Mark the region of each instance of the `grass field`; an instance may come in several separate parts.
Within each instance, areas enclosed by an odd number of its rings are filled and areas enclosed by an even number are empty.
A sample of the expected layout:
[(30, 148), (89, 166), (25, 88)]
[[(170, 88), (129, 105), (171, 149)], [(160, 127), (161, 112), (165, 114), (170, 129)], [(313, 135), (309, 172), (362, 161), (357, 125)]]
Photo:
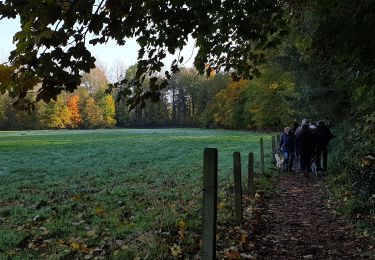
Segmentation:
[[(32, 257), (42, 258), (79, 257), (87, 257), (102, 256), (121, 259), (131, 259), (137, 256), (153, 258), (170, 255), (169, 250), (182, 228), (187, 235), (174, 242), (179, 244), (183, 250), (194, 250), (194, 246), (199, 240), (201, 226), (202, 170), (203, 148), (208, 147), (216, 147), (219, 151), (219, 183), (226, 188), (232, 177), (232, 154), (236, 151), (241, 151), (243, 166), (243, 177), (246, 173), (247, 155), (250, 151), (255, 152), (256, 168), (259, 164), (259, 138), (264, 136), (266, 160), (270, 160), (270, 135), (238, 131), (182, 129), (122, 129), (124, 130), (56, 131), (32, 131), (0, 132), (0, 259), (9, 257), (22, 259)], [(223, 187), (219, 193), (220, 202), (225, 202), (230, 191)]]

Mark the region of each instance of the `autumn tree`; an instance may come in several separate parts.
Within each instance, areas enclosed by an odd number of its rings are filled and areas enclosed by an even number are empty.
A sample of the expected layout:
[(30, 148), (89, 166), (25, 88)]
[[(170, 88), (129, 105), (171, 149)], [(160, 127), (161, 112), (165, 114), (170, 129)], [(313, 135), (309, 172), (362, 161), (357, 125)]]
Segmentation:
[(102, 114), (103, 126), (109, 128), (115, 126), (116, 122), (115, 117), (115, 103), (113, 97), (110, 95), (105, 95), (97, 102), (100, 104), (98, 104), (100, 108)]
[(214, 122), (216, 125), (228, 128), (244, 128), (244, 122), (243, 118), (242, 118), (245, 114), (243, 110), (243, 94), (247, 84), (245, 80), (238, 82), (232, 82), (224, 89), (218, 92), (215, 96), (216, 100), (213, 117)]
[(45, 125), (49, 128), (59, 129), (64, 128), (66, 128), (72, 125), (71, 118), (71, 114), (67, 106), (66, 95), (66, 94), (58, 97), (57, 100), (49, 103), (46, 108), (45, 113), (43, 116), (44, 125)]
[(83, 128), (99, 128), (103, 123), (103, 116), (100, 108), (97, 104), (94, 98), (90, 96), (85, 101), (83, 105), (82, 112), (82, 124)]
[(72, 128), (78, 128), (80, 125), (82, 120), (79, 109), (79, 103), (80, 99), (78, 95), (72, 95), (67, 97), (67, 107), (70, 119), (69, 122), (69, 124), (67, 124), (67, 127)]

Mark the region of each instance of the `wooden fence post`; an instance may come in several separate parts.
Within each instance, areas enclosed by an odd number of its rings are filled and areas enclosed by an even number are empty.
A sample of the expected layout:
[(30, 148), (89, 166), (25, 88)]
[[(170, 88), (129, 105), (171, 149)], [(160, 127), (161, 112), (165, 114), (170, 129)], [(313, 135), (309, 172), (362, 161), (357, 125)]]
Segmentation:
[(264, 173), (264, 151), (263, 138), (260, 138), (260, 159), (261, 169), (261, 173)]
[(252, 194), (254, 191), (254, 156), (252, 152), (249, 153), (248, 162), (248, 195)]
[(280, 142), (280, 134), (278, 133), (276, 137), (277, 142), (276, 145), (277, 146), (279, 146)]
[(211, 148), (207, 148), (204, 150), (203, 179), (203, 235), (202, 240), (203, 254), (202, 259), (212, 260), (216, 258), (216, 233), (217, 211), (217, 181), (218, 159), (218, 154), (217, 149)]
[(273, 163), (276, 163), (275, 152), (276, 154), (276, 143), (275, 138), (276, 137), (272, 136), (272, 159)]
[(237, 223), (242, 224), (243, 218), (242, 197), (242, 192), (241, 171), (241, 157), (239, 152), (235, 152), (233, 155), (233, 164), (234, 184), (234, 193), (235, 213)]

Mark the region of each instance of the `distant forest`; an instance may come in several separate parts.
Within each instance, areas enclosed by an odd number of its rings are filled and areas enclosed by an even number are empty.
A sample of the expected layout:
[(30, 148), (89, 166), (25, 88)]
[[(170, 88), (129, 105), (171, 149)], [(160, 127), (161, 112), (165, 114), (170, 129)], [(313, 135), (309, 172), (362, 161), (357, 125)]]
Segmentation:
[[(34, 111), (28, 112), (20, 110), (13, 106), (15, 100), (7, 95), (0, 96), (0, 129), (4, 130), (27, 129), (81, 129), (127, 127), (192, 127), (238, 129), (263, 130), (278, 130), (306, 116), (313, 120), (325, 119), (331, 120), (332, 109), (319, 100), (320, 89), (315, 90), (316, 94), (305, 91), (309, 86), (302, 85), (297, 78), (298, 74), (294, 71), (287, 71), (279, 61), (284, 58), (280, 56), (271, 60), (262, 67), (262, 74), (258, 77), (251, 80), (232, 81), (229, 74), (211, 71), (210, 76), (201, 75), (193, 68), (182, 68), (180, 73), (173, 75), (167, 88), (162, 91), (158, 102), (145, 101), (145, 107), (138, 106), (130, 111), (126, 103), (126, 99), (117, 95), (119, 90), (115, 90), (112, 94), (105, 93), (109, 82), (103, 68), (99, 66), (84, 75), (81, 85), (74, 93), (62, 93), (56, 100), (47, 104), (43, 102), (36, 103)], [(131, 78), (136, 70), (136, 66), (131, 66), (117, 75), (122, 75), (126, 78)]]

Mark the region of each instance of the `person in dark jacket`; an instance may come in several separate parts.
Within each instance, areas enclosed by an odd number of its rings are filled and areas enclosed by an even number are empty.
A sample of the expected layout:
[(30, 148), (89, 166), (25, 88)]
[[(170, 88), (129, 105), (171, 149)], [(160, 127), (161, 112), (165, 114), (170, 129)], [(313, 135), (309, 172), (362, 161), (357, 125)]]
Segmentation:
[(303, 124), (304, 125), (305, 125), (309, 126), (309, 122), (308, 119), (303, 119), (300, 126), (297, 127), (295, 131), (295, 135), (298, 136), (301, 132)]
[(294, 143), (294, 135), (292, 130), (290, 127), (286, 127), (284, 130), (283, 134), (281, 135), (280, 142), (279, 146), (284, 156), (284, 163), (283, 170), (290, 171), (292, 171), (294, 148), (295, 144)]
[(299, 146), (297, 143), (297, 138), (301, 133), (302, 129), (302, 125), (306, 124), (307, 126), (309, 123), (308, 119), (303, 119), (301, 123), (301, 125), (295, 126), (297, 128), (294, 130), (295, 140), (295, 159), (296, 163), (298, 166), (294, 168), (300, 168), (301, 160), (299, 159), (301, 159), (300, 155)]
[(293, 167), (295, 170), (299, 168), (299, 154), (298, 150), (296, 146), (296, 137), (295, 135), (296, 131), (300, 125), (299, 124), (296, 120), (295, 120), (293, 124), (292, 131), (292, 132), (294, 139), (294, 145), (293, 162)]
[(296, 146), (298, 147), (300, 158), (300, 167), (301, 171), (306, 171), (310, 169), (310, 163), (313, 155), (314, 149), (314, 138), (309, 127), (308, 123), (304, 122), (302, 126), (300, 131), (296, 133)]
[[(316, 128), (314, 132), (315, 149), (317, 166), (319, 170), (326, 171), (327, 169), (327, 154), (329, 142), (332, 138), (333, 136), (329, 128), (325, 125), (323, 121), (318, 121), (317, 124)], [(321, 157), (323, 157), (323, 169), (321, 166)]]
[(293, 133), (294, 134), (300, 125), (299, 124), (297, 120), (296, 119), (293, 123), (292, 131)]

